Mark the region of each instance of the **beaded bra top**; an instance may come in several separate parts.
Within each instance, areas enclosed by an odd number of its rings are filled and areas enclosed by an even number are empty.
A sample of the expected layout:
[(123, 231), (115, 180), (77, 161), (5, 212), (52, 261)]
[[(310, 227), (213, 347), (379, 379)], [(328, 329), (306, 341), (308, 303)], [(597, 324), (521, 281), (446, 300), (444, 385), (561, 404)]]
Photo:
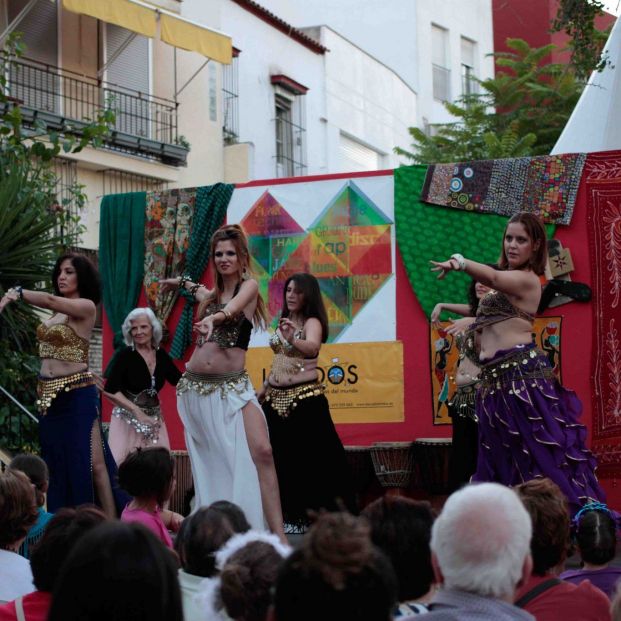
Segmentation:
[(77, 363), (88, 363), (89, 349), (89, 341), (78, 335), (75, 331), (68, 323), (68, 317), (64, 323), (54, 324), (49, 326), (42, 323), (37, 327), (37, 337), (39, 344), (39, 357), (43, 359), (53, 359), (61, 361)]
[(535, 319), (535, 315), (526, 312), (513, 305), (504, 293), (496, 290), (489, 292), (480, 300), (474, 324), (471, 327), (472, 330), (480, 330), (485, 327), (513, 318), (518, 318), (523, 319), (532, 324)]
[(459, 333), (456, 337), (456, 345), (459, 353), (458, 356), (459, 361), (467, 358), (477, 366), (480, 366), (479, 355), (477, 351), (474, 332), (467, 330), (469, 331)]
[[(269, 343), (274, 353), (271, 369), (271, 374), (278, 383), (282, 382), (286, 379), (285, 376), (292, 376), (304, 371), (304, 367), (305, 355), (287, 341), (281, 337), (280, 333), (277, 330), (270, 338)], [(295, 333), (299, 338), (303, 338), (303, 331), (301, 330)]]
[[(236, 316), (227, 321), (215, 326), (208, 342), (214, 342), (220, 347), (225, 349), (237, 347), (247, 351), (253, 327), (252, 323), (242, 312)], [(205, 316), (213, 315), (224, 308), (225, 304), (212, 303), (207, 306)]]

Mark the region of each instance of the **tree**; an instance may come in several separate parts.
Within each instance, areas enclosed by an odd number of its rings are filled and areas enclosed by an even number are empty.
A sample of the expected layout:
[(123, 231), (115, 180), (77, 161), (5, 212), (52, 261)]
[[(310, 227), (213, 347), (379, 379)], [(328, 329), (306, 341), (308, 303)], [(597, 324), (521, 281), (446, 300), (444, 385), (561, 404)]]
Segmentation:
[[(82, 229), (78, 220), (70, 215), (68, 208), (70, 201), (81, 207), (87, 200), (80, 185), (69, 188), (69, 198), (59, 201), (57, 197), (58, 179), (52, 166), (54, 159), (62, 153), (76, 153), (88, 145), (101, 146), (114, 122), (114, 115), (108, 108), (100, 110), (95, 120), (82, 122), (79, 130), (68, 125), (61, 132), (51, 131), (42, 123), (25, 123), (20, 104), (11, 97), (9, 78), (14, 60), (23, 52), (18, 36), (12, 36), (0, 54), (0, 296), (10, 287), (18, 283), (27, 288), (49, 289), (51, 270), (59, 251), (78, 244)], [(0, 314), (0, 385), (28, 409), (34, 411), (37, 368), (35, 330), (40, 318), (30, 305), (11, 304)], [(0, 435), (8, 445), (25, 444), (31, 447), (36, 443), (36, 429), (31, 425), (19, 434), (20, 419), (15, 414), (15, 407), (3, 394), (0, 403)]]
[(462, 97), (453, 103), (445, 102), (445, 108), (456, 118), (454, 122), (436, 125), (432, 136), (415, 127), (409, 129), (414, 141), (412, 151), (397, 148), (396, 152), (418, 163), (454, 162), (476, 159), (486, 159), (546, 154), (550, 152), (579, 99), (583, 87), (570, 67), (562, 64), (545, 62), (555, 45), (532, 48), (522, 39), (507, 39), (507, 45), (513, 51), (495, 54), (497, 65), (504, 68), (493, 78), (479, 81), (480, 93)]

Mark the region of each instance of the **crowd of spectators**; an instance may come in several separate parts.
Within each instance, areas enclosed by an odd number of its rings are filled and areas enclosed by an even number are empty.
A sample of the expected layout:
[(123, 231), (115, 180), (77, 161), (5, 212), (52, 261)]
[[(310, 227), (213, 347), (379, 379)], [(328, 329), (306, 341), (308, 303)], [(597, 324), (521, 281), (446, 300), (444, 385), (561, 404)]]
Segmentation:
[[(542, 477), (511, 489), (495, 483), (468, 485), (450, 496), (437, 516), (428, 503), (390, 495), (370, 503), (358, 517), (342, 512), (320, 513), (306, 534), (289, 547), (276, 536), (251, 529), (241, 508), (223, 500), (201, 508), (182, 521), (164, 507), (175, 481), (168, 450), (154, 447), (130, 454), (120, 469), (123, 486), (139, 494), (124, 519), (111, 520), (93, 505), (61, 509), (51, 517), (44, 509), (47, 474), (35, 456), (19, 456), (0, 477), (0, 621), (316, 621), (321, 618), (366, 621), (411, 620), (422, 614), (431, 621), (553, 621), (621, 621), (621, 590), (617, 590), (621, 569), (615, 566), (617, 516), (601, 503), (588, 504), (571, 520), (567, 501), (556, 484)], [(580, 558), (580, 568), (564, 567), (573, 550)]]

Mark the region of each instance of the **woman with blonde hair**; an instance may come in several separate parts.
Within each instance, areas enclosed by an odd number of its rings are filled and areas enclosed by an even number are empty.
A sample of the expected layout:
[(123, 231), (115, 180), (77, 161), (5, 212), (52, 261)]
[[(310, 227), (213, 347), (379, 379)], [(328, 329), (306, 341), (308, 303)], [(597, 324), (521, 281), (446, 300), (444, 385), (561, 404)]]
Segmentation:
[(266, 422), (245, 367), (246, 353), (253, 327), (265, 328), (267, 315), (257, 282), (250, 276), (248, 242), (243, 229), (238, 225), (226, 225), (216, 230), (211, 240), (211, 256), (215, 269), (215, 287), (210, 289), (183, 276), (160, 281), (164, 290), (177, 286), (190, 291), (198, 303), (198, 321), (194, 327), (198, 335), (195, 348), (177, 388), (178, 410), (184, 426), (186, 443), (190, 457), (196, 495), (196, 508), (208, 505), (217, 500), (229, 500), (239, 505), (254, 528), (263, 529), (266, 521), (272, 531), (284, 539), (283, 523), (278, 484)]

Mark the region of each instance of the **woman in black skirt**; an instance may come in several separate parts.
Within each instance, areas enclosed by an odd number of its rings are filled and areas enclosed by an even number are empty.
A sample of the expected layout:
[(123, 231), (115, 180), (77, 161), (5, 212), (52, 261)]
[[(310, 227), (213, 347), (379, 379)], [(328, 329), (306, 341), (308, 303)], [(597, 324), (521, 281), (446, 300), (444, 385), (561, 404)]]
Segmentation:
[(310, 274), (298, 273), (288, 278), (284, 285), (283, 306), (278, 328), (270, 340), (274, 355), (270, 374), (257, 395), (266, 415), (280, 489), (282, 507), (286, 523), (303, 526), (309, 523), (309, 510), (349, 508), (353, 510), (353, 497), (345, 452), (331, 418), (323, 384), (319, 380), (317, 364), (321, 344), (327, 341), (328, 333), (327, 315), (317, 279)]

